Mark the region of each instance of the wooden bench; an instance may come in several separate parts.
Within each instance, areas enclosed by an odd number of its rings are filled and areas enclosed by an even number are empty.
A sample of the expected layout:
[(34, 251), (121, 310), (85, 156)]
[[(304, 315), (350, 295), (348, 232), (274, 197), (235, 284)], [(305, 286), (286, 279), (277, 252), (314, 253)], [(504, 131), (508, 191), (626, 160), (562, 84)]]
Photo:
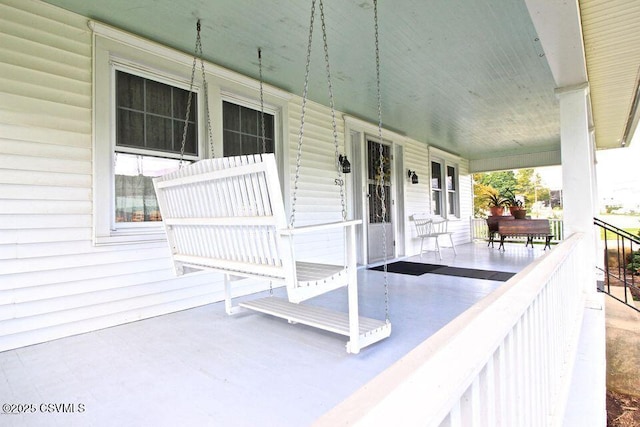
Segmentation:
[(545, 238), (545, 242), (544, 251), (548, 246), (550, 249), (550, 240), (554, 237), (552, 233), (550, 233), (550, 225), (548, 219), (516, 219), (508, 221), (498, 221), (498, 233), (500, 236), (500, 241), (499, 250), (501, 247), (504, 251), (504, 241), (506, 237), (515, 236), (523, 236), (527, 237), (526, 247), (530, 242), (533, 248), (533, 238)]
[(486, 218), (487, 228), (488, 226), (488, 233), (489, 241), (487, 246), (491, 245), (491, 247), (494, 247), (495, 236), (498, 234), (498, 223), (501, 221), (505, 221), (514, 220), (514, 216), (504, 216), (500, 215), (498, 216), (490, 216)]

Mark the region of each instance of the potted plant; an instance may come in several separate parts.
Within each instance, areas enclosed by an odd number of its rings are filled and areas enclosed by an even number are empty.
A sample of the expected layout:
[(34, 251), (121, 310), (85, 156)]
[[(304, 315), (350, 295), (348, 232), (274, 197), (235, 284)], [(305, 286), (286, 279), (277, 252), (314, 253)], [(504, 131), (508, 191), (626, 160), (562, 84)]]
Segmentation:
[(506, 205), (506, 199), (501, 195), (500, 195), (498, 191), (492, 188), (489, 188), (484, 196), (486, 200), (492, 216), (499, 216), (503, 215), (504, 209)]
[(526, 216), (526, 210), (523, 201), (517, 198), (516, 197), (514, 191), (509, 189), (505, 191), (505, 196), (506, 204), (509, 208), (511, 215), (516, 219), (524, 219)]

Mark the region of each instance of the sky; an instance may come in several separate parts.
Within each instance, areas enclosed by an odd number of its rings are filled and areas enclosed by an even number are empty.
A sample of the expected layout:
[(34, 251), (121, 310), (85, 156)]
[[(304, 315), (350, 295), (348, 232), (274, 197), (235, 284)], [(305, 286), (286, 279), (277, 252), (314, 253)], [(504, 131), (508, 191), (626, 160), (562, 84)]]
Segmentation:
[(640, 165), (640, 132), (637, 131), (629, 147), (606, 150), (601, 150), (596, 153), (598, 186), (601, 198), (620, 190), (636, 190), (640, 189), (640, 175), (639, 171)]
[(601, 206), (609, 204), (623, 206), (622, 211), (640, 211), (640, 138), (640, 132), (636, 131), (634, 138), (628, 147), (600, 151), (596, 152), (597, 166), (598, 194)]
[[(596, 169), (598, 185), (598, 192), (600, 203), (604, 200), (608, 202), (621, 203), (632, 208), (640, 206), (640, 130), (637, 130), (631, 142), (628, 147), (596, 151)], [(552, 190), (562, 188), (562, 177), (561, 166), (535, 168), (540, 175), (544, 184)]]

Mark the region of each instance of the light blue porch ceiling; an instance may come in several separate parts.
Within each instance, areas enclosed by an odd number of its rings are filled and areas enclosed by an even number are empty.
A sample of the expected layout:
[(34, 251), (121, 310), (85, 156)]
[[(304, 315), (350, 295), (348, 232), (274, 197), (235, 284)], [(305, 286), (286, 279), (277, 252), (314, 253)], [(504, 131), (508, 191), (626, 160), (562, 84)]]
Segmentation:
[[(382, 0), (379, 5), (380, 43), (384, 127), (470, 159), (559, 150), (559, 106), (554, 91), (556, 85), (524, 0)], [(263, 48), (264, 81), (296, 94), (302, 95), (311, 1), (272, 0), (46, 0), (53, 4), (189, 53), (194, 51), (196, 18), (202, 21), (202, 42), (206, 59), (252, 77), (258, 78), (257, 47)], [(336, 106), (339, 110), (377, 123), (373, 10), (372, 0), (324, 0), (330, 58)], [(317, 10), (309, 99), (328, 105), (319, 14)]]

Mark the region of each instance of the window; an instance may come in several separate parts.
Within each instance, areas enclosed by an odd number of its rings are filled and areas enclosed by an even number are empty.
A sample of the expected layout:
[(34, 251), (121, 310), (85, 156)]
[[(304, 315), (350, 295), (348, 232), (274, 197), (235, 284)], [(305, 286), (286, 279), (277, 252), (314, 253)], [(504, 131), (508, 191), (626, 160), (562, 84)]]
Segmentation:
[[(432, 200), (432, 214), (446, 217), (459, 217), (460, 213), (459, 208), (458, 181), (457, 166), (448, 164), (440, 160), (435, 160), (431, 162), (431, 178)], [(442, 185), (445, 184), (446, 188)]]
[(115, 69), (115, 136), (114, 171), (115, 223), (119, 226), (141, 226), (141, 223), (160, 221), (161, 217), (155, 195), (152, 178), (178, 168), (181, 156), (191, 159), (198, 157), (198, 147), (196, 135), (197, 123), (197, 94), (192, 94), (192, 105), (187, 123), (187, 131), (183, 150), (182, 143), (189, 94), (188, 90), (118, 69)]
[(274, 153), (274, 115), (264, 112), (264, 129), (265, 141), (263, 150), (261, 118), (261, 111), (227, 101), (223, 101), (223, 154), (225, 157), (230, 156), (256, 154), (265, 152), (270, 153)]
[[(125, 147), (143, 149), (176, 154), (180, 153), (189, 93), (187, 90), (122, 71), (116, 69), (116, 145), (119, 150)], [(198, 154), (195, 130), (197, 126), (197, 94), (193, 93), (184, 152), (195, 156)]]
[(442, 168), (439, 162), (431, 161), (431, 176), (432, 198), (432, 213), (435, 215), (442, 215), (443, 196), (442, 187)]
[(457, 185), (457, 178), (456, 167), (447, 165), (447, 174), (446, 178), (447, 182), (447, 193), (448, 215), (453, 216), (458, 216), (458, 208)]

